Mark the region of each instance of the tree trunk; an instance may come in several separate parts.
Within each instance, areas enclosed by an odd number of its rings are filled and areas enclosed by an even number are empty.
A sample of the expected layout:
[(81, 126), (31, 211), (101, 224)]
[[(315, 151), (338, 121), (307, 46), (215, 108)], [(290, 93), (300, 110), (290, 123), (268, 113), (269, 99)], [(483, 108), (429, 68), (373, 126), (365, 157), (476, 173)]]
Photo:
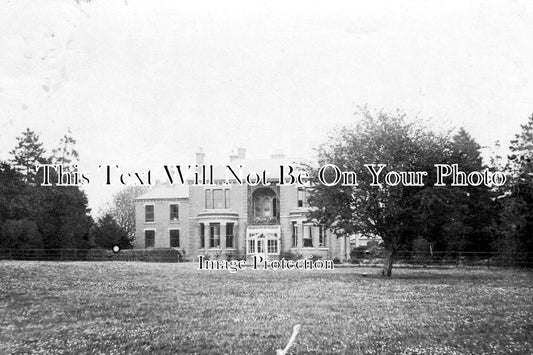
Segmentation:
[(385, 256), (383, 266), (382, 275), (384, 276), (391, 277), (392, 273), (393, 260), (393, 256), (394, 256), (392, 251), (387, 251), (387, 249), (385, 252)]

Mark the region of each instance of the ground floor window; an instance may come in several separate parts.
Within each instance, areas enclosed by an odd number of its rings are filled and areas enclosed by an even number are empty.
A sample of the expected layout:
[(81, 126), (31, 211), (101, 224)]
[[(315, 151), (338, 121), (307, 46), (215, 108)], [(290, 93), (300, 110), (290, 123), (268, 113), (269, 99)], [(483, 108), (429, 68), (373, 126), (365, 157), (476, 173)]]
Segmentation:
[(234, 224), (232, 223), (228, 223), (226, 226), (226, 248), (233, 248), (234, 246), (234, 242), (233, 244), (234, 238)]
[(313, 247), (313, 226), (306, 226), (307, 230), (307, 234), (304, 234), (303, 245), (303, 247)]
[(260, 225), (252, 226), (247, 227), (246, 236), (246, 252), (248, 255), (253, 254), (280, 254), (280, 241), (281, 229), (279, 225), (266, 226)]
[(153, 248), (155, 244), (155, 230), (145, 230), (145, 248)]
[(247, 254), (264, 254), (266, 253), (271, 254), (279, 254), (279, 239), (252, 239), (248, 241), (248, 247)]
[(265, 247), (264, 245), (265, 241), (263, 240), (257, 240), (256, 247), (256, 252), (262, 254), (260, 253), (265, 253)]
[(322, 225), (320, 226), (319, 227), (319, 239), (318, 244), (319, 242), (319, 247), (326, 247), (326, 227)]
[(254, 240), (249, 240), (248, 243), (248, 253), (254, 254), (255, 252), (255, 247), (256, 241)]
[(169, 231), (170, 243), (170, 247), (173, 248), (179, 248), (180, 246), (180, 231), (178, 230), (171, 230)]
[(220, 224), (218, 223), (211, 223), (210, 226), (210, 247), (213, 248), (219, 248), (220, 246)]
[(278, 241), (276, 240), (268, 240), (267, 243), (267, 252), (270, 253), (278, 253)]
[(200, 248), (205, 248), (205, 226), (202, 222), (200, 225)]
[(298, 227), (296, 222), (292, 222), (292, 246), (294, 247), (298, 247)]

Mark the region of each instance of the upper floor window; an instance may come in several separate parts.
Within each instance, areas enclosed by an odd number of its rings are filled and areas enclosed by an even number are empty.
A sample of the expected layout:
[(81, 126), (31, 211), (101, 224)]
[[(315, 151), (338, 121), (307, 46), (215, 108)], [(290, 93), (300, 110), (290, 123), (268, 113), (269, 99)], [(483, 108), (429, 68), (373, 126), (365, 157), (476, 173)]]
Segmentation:
[(155, 244), (155, 231), (153, 230), (145, 230), (145, 248), (153, 248)]
[(154, 205), (145, 205), (145, 222), (154, 222)]
[(179, 205), (177, 204), (171, 204), (170, 207), (170, 219), (171, 221), (175, 221), (179, 220)]
[(178, 230), (170, 230), (169, 233), (170, 243), (170, 247), (173, 248), (179, 248), (180, 246), (180, 231)]
[(225, 203), (225, 208), (230, 208), (230, 191), (229, 189), (225, 189), (224, 191)]
[(208, 189), (206, 190), (205, 191), (205, 208), (208, 209), (212, 209), (213, 207), (212, 190)]
[(230, 209), (230, 189), (205, 189), (205, 209)]
[(279, 202), (273, 189), (264, 187), (266, 188), (259, 188), (254, 191), (252, 197), (252, 211), (254, 219), (254, 223), (273, 223), (279, 219)]
[(224, 197), (224, 190), (220, 189), (214, 189), (213, 192), (213, 208), (216, 209), (223, 209), (225, 208)]
[(263, 197), (259, 197), (255, 199), (254, 200), (255, 216), (258, 217), (272, 217), (273, 213), (272, 212), (273, 207), (272, 198), (267, 196)]
[(306, 191), (304, 187), (298, 187), (297, 194), (297, 206), (300, 207), (307, 207)]

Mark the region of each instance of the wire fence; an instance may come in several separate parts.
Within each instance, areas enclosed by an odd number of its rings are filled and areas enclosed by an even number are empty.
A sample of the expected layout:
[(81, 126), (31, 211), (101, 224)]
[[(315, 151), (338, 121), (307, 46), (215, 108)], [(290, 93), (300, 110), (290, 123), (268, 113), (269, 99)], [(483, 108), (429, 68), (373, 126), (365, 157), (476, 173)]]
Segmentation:
[[(393, 258), (396, 265), (428, 267), (472, 267), (476, 266), (481, 267), (516, 267), (533, 268), (533, 254), (526, 252), (512, 252), (460, 251), (402, 251), (395, 254)], [(352, 264), (358, 264), (362, 266), (371, 266), (383, 263), (383, 252), (373, 253), (366, 251), (352, 251), (351, 260)]]
[[(157, 262), (184, 262), (184, 251), (179, 249), (167, 248), (165, 249), (127, 249), (116, 252), (106, 249), (0, 249), (0, 260), (24, 260), (47, 261), (134, 261)], [(439, 252), (404, 251), (394, 254), (394, 264), (398, 266), (415, 267), (515, 267), (533, 268), (533, 255), (527, 252), (477, 252), (445, 251)], [(375, 252), (363, 251), (353, 249), (351, 259), (346, 261), (354, 265), (365, 266), (379, 266), (383, 264), (384, 258), (384, 251)]]
[(183, 262), (183, 254), (181, 250), (169, 248), (170, 249), (126, 249), (115, 252), (111, 250), (103, 249), (0, 249), (0, 260), (25, 260), (48, 261), (135, 261), (158, 262)]

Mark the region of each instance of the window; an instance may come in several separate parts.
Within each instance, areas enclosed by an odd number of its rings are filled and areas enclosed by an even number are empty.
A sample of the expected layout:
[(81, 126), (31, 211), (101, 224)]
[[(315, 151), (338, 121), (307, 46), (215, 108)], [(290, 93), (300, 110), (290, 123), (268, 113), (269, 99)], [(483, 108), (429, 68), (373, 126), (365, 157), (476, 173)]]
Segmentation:
[(255, 253), (255, 240), (249, 240), (248, 243), (249, 249), (248, 247), (249, 253)]
[(171, 230), (169, 231), (170, 243), (170, 247), (173, 248), (179, 248), (180, 246), (180, 231), (178, 230)]
[(306, 226), (307, 230), (308, 228), (308, 232), (307, 236), (305, 235), (304, 234), (303, 245), (304, 243), (303, 247), (313, 247), (313, 238), (312, 233), (313, 227), (311, 226)]
[(154, 222), (154, 205), (145, 205), (145, 222)]
[(306, 207), (307, 204), (306, 199), (306, 193), (305, 188), (301, 187), (298, 187), (297, 194), (297, 206), (300, 207)]
[(264, 197), (263, 200), (263, 215), (266, 217), (272, 217), (271, 209), (272, 205), (272, 201), (270, 197)]
[(267, 252), (270, 253), (278, 253), (278, 244), (277, 240), (268, 240), (267, 248)]
[(212, 194), (212, 190), (209, 190), (209, 189), (205, 191), (205, 197), (206, 199), (205, 204), (205, 208), (208, 209), (212, 209), (213, 207)]
[(230, 208), (230, 191), (229, 189), (225, 189), (224, 191), (225, 195), (225, 208), (228, 209)]
[(216, 209), (223, 209), (225, 208), (224, 197), (224, 190), (219, 189), (215, 189), (214, 191), (213, 189), (213, 208)]
[(265, 240), (263, 239), (259, 240), (257, 240), (257, 253), (262, 253), (266, 252), (264, 250), (264, 244)]
[(325, 247), (326, 245), (326, 227), (322, 225), (320, 226), (319, 227), (319, 237), (318, 246), (321, 247)]
[(233, 223), (228, 223), (226, 226), (226, 248), (233, 248), (233, 241), (234, 237), (233, 233), (234, 225)]
[(218, 223), (213, 223), (209, 225), (210, 227), (210, 247), (213, 248), (219, 248), (220, 246), (220, 224)]
[(255, 215), (257, 217), (263, 217), (263, 213), (262, 209), (263, 205), (262, 200), (261, 198), (255, 198), (253, 201), (254, 205)]
[(205, 192), (205, 209), (230, 209), (230, 189), (206, 189)]
[(292, 245), (293, 247), (297, 247), (298, 245), (298, 227), (296, 222), (292, 222)]
[(153, 248), (155, 244), (155, 231), (153, 230), (145, 230), (145, 248)]
[(264, 224), (268, 224), (272, 223), (277, 222), (276, 218), (277, 219), (279, 211), (278, 200), (277, 200), (275, 191), (272, 189), (267, 187), (263, 187), (255, 190), (252, 195), (253, 216), (256, 223)]
[(205, 226), (202, 222), (200, 225), (200, 248), (205, 248)]
[(177, 204), (171, 204), (170, 207), (170, 219), (171, 221), (175, 221), (179, 220), (179, 205)]

